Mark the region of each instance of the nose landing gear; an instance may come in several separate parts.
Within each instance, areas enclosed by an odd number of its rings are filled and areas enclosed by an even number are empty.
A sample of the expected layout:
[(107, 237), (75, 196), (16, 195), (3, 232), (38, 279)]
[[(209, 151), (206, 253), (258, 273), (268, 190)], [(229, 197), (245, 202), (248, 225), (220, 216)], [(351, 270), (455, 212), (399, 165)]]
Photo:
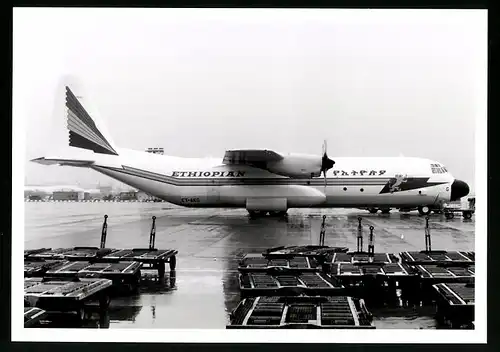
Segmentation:
[(429, 215), (431, 212), (431, 208), (428, 206), (420, 206), (416, 209), (418, 209), (419, 214), (423, 216), (425, 215)]

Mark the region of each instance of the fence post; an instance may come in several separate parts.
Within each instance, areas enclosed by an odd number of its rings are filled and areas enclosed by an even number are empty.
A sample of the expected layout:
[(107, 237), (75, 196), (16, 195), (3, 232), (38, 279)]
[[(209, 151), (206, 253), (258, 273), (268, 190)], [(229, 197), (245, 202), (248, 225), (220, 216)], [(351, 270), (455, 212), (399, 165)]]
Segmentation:
[(149, 249), (152, 250), (154, 249), (155, 242), (156, 226), (155, 224), (156, 216), (152, 216), (152, 225), (150, 235)]
[(362, 218), (360, 217), (358, 217), (358, 225), (357, 244), (357, 252), (362, 252), (363, 250), (363, 243), (362, 228), (361, 221), (362, 223)]
[(106, 248), (105, 247), (107, 232), (107, 221), (108, 215), (105, 215), (103, 224), (101, 237), (100, 248), (102, 249)]
[(323, 215), (323, 218), (321, 227), (319, 244), (320, 246), (324, 246), (325, 234), (325, 225), (326, 215)]
[(426, 220), (425, 231), (425, 240), (426, 252), (430, 252), (432, 251), (431, 244), (431, 237), (429, 223), (429, 218), (428, 216), (424, 219)]
[(370, 232), (369, 239), (368, 252), (370, 259), (370, 261), (373, 261), (374, 253), (374, 236), (373, 232), (374, 228), (373, 226), (370, 226)]

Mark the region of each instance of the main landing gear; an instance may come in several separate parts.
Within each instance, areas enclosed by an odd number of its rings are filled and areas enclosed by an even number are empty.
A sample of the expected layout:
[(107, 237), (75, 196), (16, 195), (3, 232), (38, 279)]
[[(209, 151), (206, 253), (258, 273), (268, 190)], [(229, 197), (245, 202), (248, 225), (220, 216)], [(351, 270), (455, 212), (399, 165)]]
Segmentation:
[(375, 214), (379, 211), (377, 210), (381, 210), (381, 213), (384, 214), (390, 214), (391, 209), (389, 208), (380, 208), (382, 209), (374, 208), (370, 208), (368, 209), (371, 214)]
[(248, 211), (249, 214), (251, 218), (255, 218), (267, 216), (268, 212), (271, 217), (284, 217), (287, 215), (287, 211)]

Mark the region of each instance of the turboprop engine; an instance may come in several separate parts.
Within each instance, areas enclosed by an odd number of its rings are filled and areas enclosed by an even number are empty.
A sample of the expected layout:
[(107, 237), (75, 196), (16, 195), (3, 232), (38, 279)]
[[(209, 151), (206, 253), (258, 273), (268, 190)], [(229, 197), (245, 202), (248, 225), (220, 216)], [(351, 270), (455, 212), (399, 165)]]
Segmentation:
[(317, 156), (311, 155), (290, 154), (283, 157), (283, 159), (278, 161), (268, 162), (266, 166), (269, 171), (276, 174), (293, 178), (306, 178), (317, 177), (321, 175), (322, 167), (322, 159)]
[(295, 178), (306, 178), (319, 177), (323, 172), (326, 181), (326, 172), (334, 166), (335, 162), (328, 158), (326, 149), (327, 149), (325, 140), (323, 147), (323, 155), (320, 159), (317, 155), (291, 154), (283, 157), (283, 159), (276, 161), (268, 162), (266, 166), (269, 171), (279, 175)]

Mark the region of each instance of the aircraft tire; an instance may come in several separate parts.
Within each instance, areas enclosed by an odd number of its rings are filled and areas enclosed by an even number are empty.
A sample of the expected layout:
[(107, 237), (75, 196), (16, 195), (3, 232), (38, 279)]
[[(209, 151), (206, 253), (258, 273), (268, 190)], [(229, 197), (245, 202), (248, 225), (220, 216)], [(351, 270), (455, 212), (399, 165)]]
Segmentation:
[(268, 212), (260, 211), (248, 211), (249, 214), (251, 218), (253, 218), (264, 217), (267, 213)]
[(423, 216), (424, 215), (429, 215), (431, 212), (431, 210), (429, 206), (419, 206), (418, 209), (419, 214)]
[(463, 212), (463, 218), (466, 219), (471, 219), (472, 217), (472, 213), (467, 211)]
[(272, 216), (279, 217), (285, 217), (287, 213), (286, 211), (272, 211), (274, 212), (270, 212), (271, 217)]
[(378, 209), (376, 208), (370, 208), (369, 211), (371, 214), (376, 214), (378, 211)]

